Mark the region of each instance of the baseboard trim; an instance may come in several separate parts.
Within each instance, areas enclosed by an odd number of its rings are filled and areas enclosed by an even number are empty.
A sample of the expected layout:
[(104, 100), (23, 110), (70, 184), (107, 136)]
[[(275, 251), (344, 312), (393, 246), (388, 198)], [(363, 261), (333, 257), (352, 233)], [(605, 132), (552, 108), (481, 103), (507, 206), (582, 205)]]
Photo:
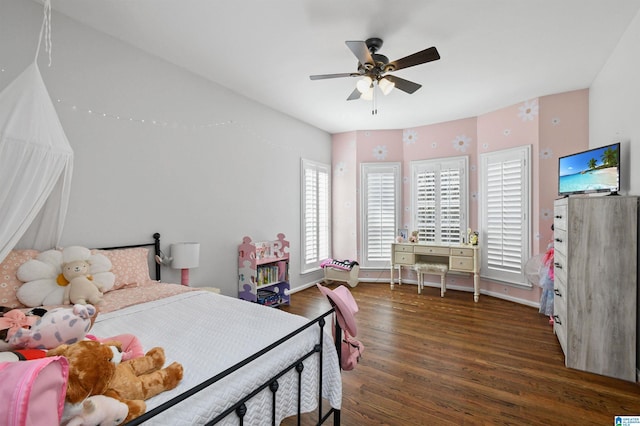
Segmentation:
[[(532, 302), (532, 301), (515, 297), (498, 292), (496, 292), (480, 289), (480, 294), (505, 300), (539, 309), (540, 307), (539, 302)], [(299, 286), (290, 290), (289, 295), (316, 285), (317, 282), (323, 282), (323, 279)], [(474, 292), (472, 288), (453, 285), (447, 285), (447, 289), (472, 293)], [(390, 285), (388, 280), (383, 281), (378, 279), (364, 279), (360, 278), (359, 282), (377, 283), (384, 285)], [(430, 287), (440, 288), (440, 282), (425, 282), (424, 285)], [(417, 281), (409, 279), (410, 280), (403, 279), (402, 284), (417, 285)]]

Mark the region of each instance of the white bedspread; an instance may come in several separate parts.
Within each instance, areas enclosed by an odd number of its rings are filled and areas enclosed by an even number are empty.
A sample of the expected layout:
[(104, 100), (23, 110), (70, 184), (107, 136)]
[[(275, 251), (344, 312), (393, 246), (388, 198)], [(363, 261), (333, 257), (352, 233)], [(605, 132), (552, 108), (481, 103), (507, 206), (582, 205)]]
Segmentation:
[[(185, 376), (178, 388), (147, 400), (148, 410), (200, 383), (270, 344), (306, 323), (308, 319), (271, 308), (213, 293), (196, 291), (129, 307), (121, 310), (99, 315), (91, 333), (99, 337), (107, 337), (125, 333), (134, 334), (140, 339), (145, 350), (159, 345), (165, 349), (168, 364), (176, 360), (184, 365)], [(205, 390), (152, 419), (148, 424), (167, 425), (201, 425), (225, 409), (311, 348), (319, 339), (319, 326), (313, 325), (301, 335)], [(330, 334), (330, 322), (327, 318), (324, 337), (323, 394), (333, 408), (341, 408), (342, 387), (336, 352)], [(294, 371), (279, 380), (277, 421), (294, 414), (297, 408), (297, 380)], [(302, 412), (312, 411), (317, 405), (317, 390), (318, 354), (304, 362), (302, 400)], [(267, 389), (247, 403), (247, 413), (243, 422), (248, 425), (267, 425), (271, 423), (271, 392)], [(231, 414), (222, 424), (239, 424), (235, 414)]]

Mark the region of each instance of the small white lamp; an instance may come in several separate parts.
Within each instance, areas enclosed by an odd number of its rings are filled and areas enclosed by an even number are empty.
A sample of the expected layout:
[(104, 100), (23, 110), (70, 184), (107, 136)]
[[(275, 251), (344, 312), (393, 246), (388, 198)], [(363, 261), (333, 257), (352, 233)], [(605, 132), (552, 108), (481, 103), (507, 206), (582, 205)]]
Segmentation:
[(199, 267), (199, 256), (200, 244), (195, 242), (182, 242), (180, 243), (175, 243), (171, 245), (171, 252), (172, 260), (171, 267), (175, 269), (181, 269), (181, 284), (187, 286), (189, 285), (189, 269)]

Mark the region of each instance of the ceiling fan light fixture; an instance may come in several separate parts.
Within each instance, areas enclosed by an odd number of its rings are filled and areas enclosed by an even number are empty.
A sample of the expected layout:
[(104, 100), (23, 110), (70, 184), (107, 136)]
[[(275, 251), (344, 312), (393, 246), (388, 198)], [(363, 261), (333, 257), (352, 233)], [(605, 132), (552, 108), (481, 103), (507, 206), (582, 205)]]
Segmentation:
[(362, 93), (360, 99), (366, 100), (368, 101), (373, 99), (373, 97), (374, 89), (373, 84), (369, 87), (369, 89)]
[(385, 96), (389, 94), (393, 89), (395, 87), (395, 83), (384, 77), (378, 81), (378, 85), (382, 92)]
[(369, 90), (372, 85), (372, 79), (368, 76), (364, 76), (361, 80), (360, 78), (356, 84), (356, 87), (359, 92), (363, 94)]

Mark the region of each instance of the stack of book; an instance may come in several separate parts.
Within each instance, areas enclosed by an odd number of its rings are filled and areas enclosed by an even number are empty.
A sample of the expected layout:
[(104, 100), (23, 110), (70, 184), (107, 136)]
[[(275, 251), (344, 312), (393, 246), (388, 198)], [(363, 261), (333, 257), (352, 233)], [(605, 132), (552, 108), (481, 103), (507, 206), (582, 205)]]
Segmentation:
[(258, 289), (257, 294), (257, 302), (264, 305), (274, 305), (280, 303), (280, 298), (277, 293), (269, 290), (262, 289)]

